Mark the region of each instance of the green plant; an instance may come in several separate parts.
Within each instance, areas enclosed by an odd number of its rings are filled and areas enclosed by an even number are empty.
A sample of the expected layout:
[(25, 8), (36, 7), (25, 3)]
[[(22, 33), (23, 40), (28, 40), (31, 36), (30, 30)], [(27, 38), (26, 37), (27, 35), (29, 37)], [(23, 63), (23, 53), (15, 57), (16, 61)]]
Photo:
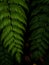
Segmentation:
[(31, 18), (30, 22), (31, 20), (30, 25), (30, 38), (29, 39), (31, 46), (30, 50), (32, 54), (31, 57), (31, 59), (40, 59), (40, 57), (43, 57), (46, 53), (45, 54), (46, 50), (47, 48), (48, 50), (49, 38), (49, 8), (48, 3), (49, 5), (49, 0), (33, 0), (31, 6), (31, 17), (29, 18)]
[(12, 65), (13, 63), (12, 62), (12, 58), (5, 48), (3, 46), (0, 41), (0, 65)]
[[(24, 59), (22, 59), (24, 52), (24, 48), (25, 44), (29, 46), (28, 49), (31, 49), (29, 50), (31, 53), (30, 58), (27, 56), (26, 55), (27, 59), (30, 59), (28, 60), (29, 62), (31, 57), (31, 60), (38, 60), (46, 54), (46, 50), (48, 49), (49, 41), (49, 0), (30, 0), (32, 1), (28, 0), (0, 0), (0, 61), (1, 59), (0, 64), (3, 65), (9, 65), (7, 64), (11, 65), (12, 61), (11, 61), (9, 53), (10, 53), (12, 57), (16, 57), (13, 59), (17, 59), (15, 60), (19, 63)], [(28, 2), (28, 6), (27, 4)], [(27, 53), (29, 53), (28, 51)]]
[(16, 62), (17, 60), (19, 64), (21, 60), (21, 56), (23, 53), (23, 49), (24, 45), (23, 47), (24, 38), (24, 34), (26, 30), (25, 31), (26, 25), (26, 21), (27, 19), (25, 14), (24, 9), (28, 10), (28, 8), (25, 2), (25, 0), (3, 0), (5, 1), (1, 1), (0, 4), (0, 31), (2, 32), (1, 35), (1, 42), (6, 49), (8, 49), (8, 53), (9, 51), (13, 57), (14, 55), (16, 59)]

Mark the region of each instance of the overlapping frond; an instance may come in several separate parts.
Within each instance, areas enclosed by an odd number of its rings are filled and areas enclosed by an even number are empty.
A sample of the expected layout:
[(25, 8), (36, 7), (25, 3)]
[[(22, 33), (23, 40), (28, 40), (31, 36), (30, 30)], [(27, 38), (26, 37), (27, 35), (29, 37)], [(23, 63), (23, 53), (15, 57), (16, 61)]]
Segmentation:
[(39, 58), (44, 56), (45, 52), (48, 47), (49, 41), (49, 8), (48, 3), (49, 5), (49, 0), (34, 0), (33, 2), (32, 0), (31, 9), (31, 13), (32, 11), (31, 15), (30, 19), (31, 17), (30, 28), (30, 38), (29, 39), (31, 46), (30, 50), (32, 54), (31, 58), (34, 59), (39, 59)]
[(23, 54), (23, 49), (22, 51), (23, 47), (24, 38), (23, 40), (24, 37), (24, 34), (26, 30), (25, 31), (26, 25), (26, 21), (27, 19), (25, 14), (24, 9), (28, 10), (28, 8), (25, 2), (25, 0), (4, 0), (4, 3), (2, 0), (0, 3), (0, 31), (2, 31), (1, 36), (1, 42), (2, 42), (4, 47), (8, 49), (8, 53), (9, 51), (13, 57), (15, 55), (17, 61), (20, 63), (21, 59), (21, 55)]

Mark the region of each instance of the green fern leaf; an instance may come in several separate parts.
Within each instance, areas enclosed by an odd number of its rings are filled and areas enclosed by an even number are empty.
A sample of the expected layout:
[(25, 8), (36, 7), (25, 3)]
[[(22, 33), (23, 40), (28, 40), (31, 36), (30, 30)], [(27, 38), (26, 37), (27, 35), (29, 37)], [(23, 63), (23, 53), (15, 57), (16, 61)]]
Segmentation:
[[(9, 53), (7, 53), (7, 50), (6, 50), (3, 48), (2, 44), (0, 43), (0, 65), (12, 65), (14, 63), (12, 62), (12, 57), (10, 57)], [(11, 59), (10, 59), (11, 58)]]
[(16, 59), (18, 62), (19, 64), (21, 61), (21, 56), (23, 53), (22, 49), (23, 49), (24, 38), (24, 34), (26, 30), (26, 23), (27, 25), (26, 20), (27, 20), (26, 15), (24, 10), (25, 8), (27, 12), (28, 8), (26, 4), (25, 0), (9, 0), (7, 1), (5, 0), (3, 4), (3, 2), (0, 2), (0, 31), (2, 32), (1, 35), (1, 42), (2, 42), (4, 47), (8, 49), (8, 53), (9, 51), (13, 57), (15, 54)]
[[(39, 0), (41, 1), (37, 0), (33, 0), (35, 1), (32, 1), (31, 8), (32, 6), (31, 12), (32, 10), (31, 14), (31, 18), (30, 27), (30, 34), (31, 32), (29, 40), (31, 45), (31, 46), (30, 50), (32, 54), (31, 59), (40, 59), (41, 56), (42, 58), (45, 54), (47, 49), (48, 49), (49, 39), (49, 8), (47, 7), (49, 7), (47, 3), (49, 3), (49, 0)], [(37, 4), (38, 4), (38, 5), (37, 6)], [(33, 10), (33, 8), (34, 8), (34, 9)]]
[(27, 4), (26, 4), (25, 0), (9, 0), (8, 3), (15, 3), (15, 4), (23, 6), (24, 8), (28, 10)]

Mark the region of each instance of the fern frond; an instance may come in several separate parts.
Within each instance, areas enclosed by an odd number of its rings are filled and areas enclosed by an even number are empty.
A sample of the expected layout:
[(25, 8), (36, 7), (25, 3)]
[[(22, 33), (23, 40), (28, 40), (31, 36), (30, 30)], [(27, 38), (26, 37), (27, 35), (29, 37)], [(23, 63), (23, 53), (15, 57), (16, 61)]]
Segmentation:
[(22, 51), (23, 47), (24, 39), (24, 34), (26, 30), (26, 23), (27, 25), (26, 20), (27, 20), (26, 15), (24, 9), (28, 10), (28, 8), (25, 2), (25, 0), (10, 0), (6, 1), (3, 3), (2, 1), (0, 4), (0, 31), (2, 32), (1, 35), (1, 42), (2, 42), (4, 47), (8, 49), (8, 52), (11, 52), (11, 55), (14, 56), (15, 54), (16, 59), (18, 62), (19, 64), (21, 60), (21, 56), (23, 53), (23, 49)]
[(14, 3), (18, 5), (23, 7), (28, 10), (27, 4), (26, 4), (25, 0), (9, 0), (8, 3)]
[[(43, 57), (45, 55), (46, 51), (47, 48), (48, 50), (49, 38), (49, 11), (48, 13), (49, 9), (48, 7), (49, 7), (47, 3), (47, 1), (49, 2), (49, 0), (42, 0), (38, 1), (40, 0), (35, 0), (33, 1), (32, 2), (31, 9), (32, 7), (31, 12), (32, 12), (31, 15), (30, 30), (30, 34), (31, 33), (29, 40), (31, 45), (30, 52), (31, 50), (32, 54), (31, 58), (34, 59), (40, 59), (40, 57)], [(38, 4), (37, 5), (37, 3), (38, 3)], [(44, 5), (44, 3), (45, 3), (45, 4)], [(33, 10), (33, 8), (34, 8), (34, 9)]]
[[(14, 63), (12, 62), (12, 57), (10, 57), (9, 53), (7, 53), (7, 51), (3, 48), (3, 46), (0, 44), (0, 65), (12, 65)], [(11, 58), (11, 59), (10, 59)]]
[(43, 4), (49, 4), (49, 0), (33, 0), (32, 3), (34, 3), (30, 5), (35, 6), (38, 5), (36, 6)]

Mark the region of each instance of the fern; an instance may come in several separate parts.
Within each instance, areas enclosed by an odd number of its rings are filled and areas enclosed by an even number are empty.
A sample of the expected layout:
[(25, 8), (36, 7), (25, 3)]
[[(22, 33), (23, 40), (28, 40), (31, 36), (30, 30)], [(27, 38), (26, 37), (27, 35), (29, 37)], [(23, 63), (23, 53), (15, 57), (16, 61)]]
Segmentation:
[[(1, 43), (0, 43), (0, 65), (13, 65), (13, 63), (12, 63), (12, 58), (10, 57), (10, 54), (9, 53), (7, 53), (7, 50), (4, 49)], [(11, 59), (10, 58), (11, 58)]]
[[(19, 63), (21, 62), (23, 53), (24, 41), (24, 34), (25, 32), (28, 37), (27, 38), (29, 37), (29, 40), (30, 45), (29, 43), (30, 47), (30, 50), (32, 54), (31, 57), (31, 59), (37, 59), (37, 60), (41, 58), (39, 57), (43, 57), (46, 53), (47, 48), (48, 50), (49, 40), (49, 0), (32, 0), (32, 2), (28, 1), (29, 0), (0, 0), (0, 25), (1, 39), (1, 43), (0, 47), (1, 45), (0, 50), (0, 61), (1, 59), (0, 64), (3, 65), (9, 65), (7, 64), (11, 65), (11, 60), (9, 60), (10, 56), (9, 58), (8, 54), (9, 53), (11, 53), (11, 56), (15, 57), (16, 61)], [(3, 50), (2, 46), (8, 50), (8, 53), (7, 52), (6, 54), (6, 50)], [(30, 12), (28, 10), (28, 8), (26, 2), (28, 2), (28, 4), (30, 11)], [(28, 39), (26, 40), (25, 38), (25, 42), (28, 41)], [(31, 30), (25, 28), (28, 28), (30, 27), (30, 29)], [(30, 18), (28, 20), (27, 22), (27, 18)], [(30, 15), (28, 15), (27, 11), (28, 13), (29, 12), (29, 14)], [(30, 32), (30, 36), (29, 34), (29, 30)], [(30, 5), (29, 5), (30, 3), (32, 4)], [(31, 12), (31, 16), (30, 14)], [(27, 13), (27, 17), (26, 16)]]
[(23, 54), (23, 50), (21, 49), (23, 49), (24, 37), (25, 30), (26, 26), (26, 21), (27, 19), (25, 14), (24, 9), (28, 10), (28, 8), (25, 2), (25, 0), (4, 0), (4, 3), (2, 0), (0, 3), (0, 31), (2, 32), (1, 35), (1, 42), (2, 42), (4, 47), (9, 50), (7, 51), (10, 52), (12, 56), (15, 56), (16, 60), (16, 62), (17, 60), (19, 64), (21, 60), (21, 55)]
[[(49, 8), (48, 3), (49, 5), (49, 0), (33, 0), (31, 6), (31, 15), (30, 19), (31, 17), (30, 28), (30, 38), (29, 39), (31, 46), (30, 50), (32, 54), (31, 57), (31, 59), (40, 59), (40, 57), (43, 57), (45, 55), (46, 51), (47, 48), (48, 50), (49, 38)], [(33, 8), (34, 8), (34, 9), (33, 10)]]

